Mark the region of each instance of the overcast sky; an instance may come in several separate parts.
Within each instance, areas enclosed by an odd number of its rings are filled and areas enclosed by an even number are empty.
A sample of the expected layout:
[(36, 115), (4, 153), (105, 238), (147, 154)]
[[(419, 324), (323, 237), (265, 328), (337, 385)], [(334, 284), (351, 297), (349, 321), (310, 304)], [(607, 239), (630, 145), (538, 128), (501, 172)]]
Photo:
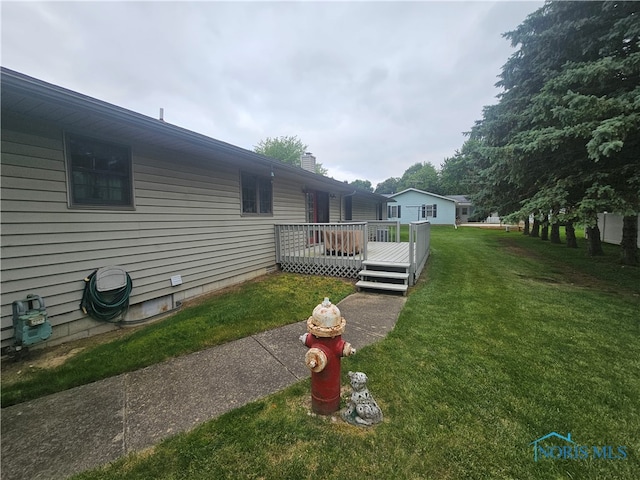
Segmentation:
[(408, 167), (418, 162), (429, 162), (437, 167), (463, 145), (464, 134), (482, 115), (482, 106), (497, 103), (497, 75), (514, 50), (500, 34), (514, 29), (543, 2), (318, 2), (16, 2), (2, 1), (2, 66), (158, 119), (159, 109), (163, 107), (165, 121), (250, 150), (264, 137), (298, 136), (336, 180), (364, 179), (376, 184), (390, 177), (400, 177)]

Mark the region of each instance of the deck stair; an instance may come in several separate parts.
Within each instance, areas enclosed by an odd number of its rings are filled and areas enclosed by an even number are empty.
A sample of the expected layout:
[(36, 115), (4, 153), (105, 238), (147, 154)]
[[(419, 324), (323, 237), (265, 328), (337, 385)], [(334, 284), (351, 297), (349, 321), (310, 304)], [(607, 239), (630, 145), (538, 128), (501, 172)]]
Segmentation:
[(355, 284), (358, 291), (363, 289), (388, 291), (393, 292), (399, 292), (406, 296), (409, 284), (409, 274), (410, 264), (401, 262), (389, 262), (373, 261), (367, 260), (362, 263), (363, 269), (358, 273), (360, 280)]

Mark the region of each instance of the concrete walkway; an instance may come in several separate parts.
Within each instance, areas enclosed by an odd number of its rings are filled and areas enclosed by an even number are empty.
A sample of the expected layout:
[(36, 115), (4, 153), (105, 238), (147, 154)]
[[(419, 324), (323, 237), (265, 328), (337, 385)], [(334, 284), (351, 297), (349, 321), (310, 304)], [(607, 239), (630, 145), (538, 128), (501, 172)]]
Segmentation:
[[(228, 411), (272, 393), (309, 376), (309, 372), (303, 361), (307, 349), (297, 338), (306, 332), (306, 320), (138, 370), (3, 409), (1, 421), (1, 480), (64, 479), (72, 475), (115, 460), (129, 453), (147, 448), (172, 435), (189, 430)], [(407, 297), (358, 293), (345, 298), (338, 306), (347, 323), (343, 337), (358, 349), (380, 340), (393, 328)], [(316, 305), (311, 305), (309, 315)]]

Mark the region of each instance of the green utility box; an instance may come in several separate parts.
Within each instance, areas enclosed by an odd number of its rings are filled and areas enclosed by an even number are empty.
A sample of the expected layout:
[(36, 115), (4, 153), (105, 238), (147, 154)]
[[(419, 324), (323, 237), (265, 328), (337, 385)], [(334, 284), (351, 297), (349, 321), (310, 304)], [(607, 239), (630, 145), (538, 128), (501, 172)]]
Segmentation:
[(48, 319), (44, 301), (40, 296), (31, 294), (25, 299), (13, 302), (13, 321), (15, 342), (17, 347), (22, 347), (32, 345), (46, 340), (52, 335), (52, 328)]

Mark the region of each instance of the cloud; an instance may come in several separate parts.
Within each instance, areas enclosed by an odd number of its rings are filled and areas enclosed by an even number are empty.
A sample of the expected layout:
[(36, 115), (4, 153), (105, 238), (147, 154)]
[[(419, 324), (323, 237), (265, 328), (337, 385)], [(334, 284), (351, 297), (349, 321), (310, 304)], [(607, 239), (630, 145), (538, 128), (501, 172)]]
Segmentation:
[(463, 145), (465, 132), (482, 116), (482, 106), (495, 102), (497, 75), (513, 50), (500, 34), (513, 29), (543, 2), (56, 2), (34, 3), (2, 2), (2, 61), (4, 66), (156, 118), (162, 106), (166, 121), (251, 150), (262, 138), (297, 134), (334, 178), (341, 180), (366, 179), (374, 184), (400, 175), (413, 163), (427, 161), (437, 166)]

